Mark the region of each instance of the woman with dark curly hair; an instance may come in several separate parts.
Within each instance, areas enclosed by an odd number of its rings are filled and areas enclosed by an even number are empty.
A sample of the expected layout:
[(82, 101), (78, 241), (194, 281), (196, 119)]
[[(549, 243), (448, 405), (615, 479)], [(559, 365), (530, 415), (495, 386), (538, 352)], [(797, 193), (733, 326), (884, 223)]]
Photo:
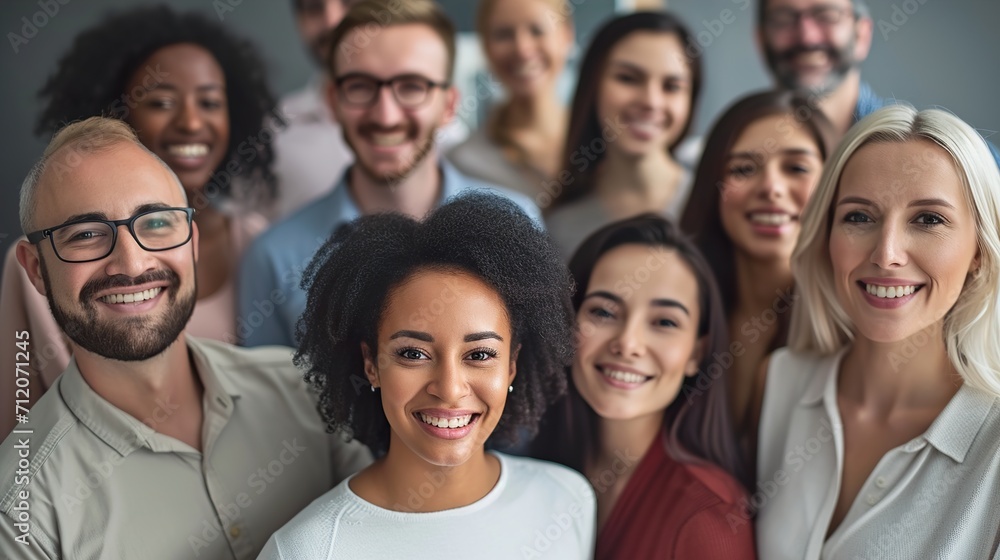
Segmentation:
[(569, 264), (578, 289), (573, 298), (578, 327), (577, 347), (569, 374), (569, 394), (551, 409), (534, 444), (536, 457), (557, 461), (584, 473), (597, 490), (598, 516), (597, 559), (754, 559), (753, 529), (741, 513), (745, 493), (739, 481), (748, 478), (729, 420), (723, 367), (730, 360), (721, 302), (712, 272), (699, 251), (670, 221), (651, 213), (606, 225), (585, 240)]
[[(273, 157), (269, 143), (272, 132), (265, 123), (276, 102), (266, 83), (261, 60), (251, 43), (230, 34), (224, 27), (196, 13), (178, 13), (163, 5), (119, 12), (79, 35), (39, 93), (45, 104), (37, 122), (36, 133), (50, 134), (69, 122), (99, 115), (117, 117), (131, 124), (142, 142), (174, 171), (185, 190), (198, 227), (197, 305), (187, 333), (232, 342), (238, 340), (234, 279), (237, 263), (246, 245), (268, 225), (261, 215), (248, 211), (245, 203), (269, 199), (276, 186), (270, 168)], [(43, 297), (36, 293), (16, 262), (12, 245), (5, 262), (0, 323), (4, 328), (30, 331), (39, 353), (34, 372), (39, 380), (31, 396), (38, 397), (68, 364), (69, 351)], [(3, 434), (13, 426), (4, 421)]]
[(593, 552), (594, 494), (583, 477), (558, 465), (486, 451), (486, 443), (509, 443), (522, 435), (533, 435), (547, 406), (565, 391), (564, 368), (572, 353), (572, 322), (569, 279), (547, 237), (516, 205), (495, 195), (476, 193), (446, 203), (421, 223), (397, 214), (368, 215), (337, 231), (311, 262), (302, 284), (308, 288), (308, 306), (299, 323), (298, 365), (308, 370), (306, 378), (320, 393), (319, 409), (330, 430), (345, 429), (381, 458), (313, 503), (270, 539), (260, 558), (434, 558), (445, 557), (510, 558), (544, 554), (546, 558), (587, 559)]

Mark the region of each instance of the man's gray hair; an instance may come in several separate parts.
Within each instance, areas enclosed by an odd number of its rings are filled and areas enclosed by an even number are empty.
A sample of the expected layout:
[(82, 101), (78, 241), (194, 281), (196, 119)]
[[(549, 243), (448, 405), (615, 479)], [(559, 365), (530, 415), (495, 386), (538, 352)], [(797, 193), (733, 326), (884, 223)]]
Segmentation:
[[(157, 156), (142, 144), (131, 127), (119, 119), (100, 117), (93, 117), (69, 124), (58, 131), (49, 142), (40, 158), (31, 168), (21, 186), (19, 205), (19, 215), (22, 231), (26, 234), (36, 229), (34, 222), (37, 186), (45, 172), (51, 167), (63, 174), (80, 163), (84, 154), (101, 152), (120, 144), (132, 144), (140, 148), (151, 156), (167, 170), (180, 189), (186, 205), (188, 196), (173, 170)], [(64, 148), (68, 149), (58, 159), (54, 158), (55, 154)]]

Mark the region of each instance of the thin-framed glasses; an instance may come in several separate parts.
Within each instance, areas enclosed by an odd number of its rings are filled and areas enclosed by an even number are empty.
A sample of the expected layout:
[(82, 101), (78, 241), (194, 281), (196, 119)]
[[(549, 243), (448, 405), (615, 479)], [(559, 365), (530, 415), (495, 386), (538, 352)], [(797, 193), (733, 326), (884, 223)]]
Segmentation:
[(146, 251), (164, 251), (178, 247), (188, 242), (192, 236), (193, 208), (160, 208), (140, 212), (129, 218), (117, 220), (79, 219), (50, 228), (30, 233), (26, 236), (29, 242), (36, 244), (48, 238), (57, 257), (64, 262), (79, 263), (101, 260), (111, 254), (116, 245), (119, 226), (126, 226), (138, 245)]
[(359, 106), (368, 106), (374, 104), (383, 86), (389, 86), (397, 103), (401, 106), (407, 108), (414, 108), (423, 104), (430, 96), (431, 91), (437, 88), (445, 89), (451, 86), (449, 82), (437, 82), (416, 74), (402, 75), (383, 80), (367, 74), (359, 73), (350, 73), (334, 79), (341, 100), (349, 104)]
[(796, 10), (785, 8), (781, 8), (769, 11), (765, 16), (765, 22), (768, 27), (777, 30), (786, 30), (797, 26), (803, 18), (808, 18), (823, 27), (830, 27), (840, 22), (844, 15), (851, 11), (846, 8), (829, 5), (823, 5), (805, 10)]

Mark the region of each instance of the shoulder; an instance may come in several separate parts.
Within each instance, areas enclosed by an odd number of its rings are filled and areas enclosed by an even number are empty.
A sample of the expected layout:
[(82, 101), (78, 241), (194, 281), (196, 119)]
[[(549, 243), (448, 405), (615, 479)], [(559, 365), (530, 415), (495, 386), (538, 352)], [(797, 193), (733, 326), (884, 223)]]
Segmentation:
[[(334, 218), (339, 212), (334, 197), (339, 194), (336, 190), (298, 210), (265, 230), (257, 236), (250, 245), (246, 255), (252, 260), (282, 260), (299, 255), (312, 255), (326, 240), (337, 225)], [(308, 259), (302, 266), (308, 265)]]
[(745, 492), (740, 483), (720, 467), (707, 463), (683, 463), (684, 471), (691, 484), (695, 484), (706, 490), (709, 498), (706, 503), (713, 506), (719, 504), (732, 506), (739, 503), (741, 499), (745, 496)]
[(304, 388), (303, 375), (293, 363), (294, 348), (282, 346), (241, 347), (219, 341), (188, 336), (187, 340), (189, 345), (217, 375), (221, 375), (238, 387), (262, 384), (286, 387), (295, 393)]
[(488, 154), (497, 151), (497, 147), (488, 137), (483, 129), (478, 129), (474, 131), (463, 141), (447, 151), (446, 157), (457, 166), (467, 165), (475, 165), (479, 162), (475, 161), (484, 154)]
[(347, 489), (348, 480), (344, 480), (335, 487), (316, 499), (274, 534), (272, 540), (284, 558), (327, 558), (327, 552), (333, 549), (339, 523), (341, 519), (358, 501)]
[(495, 453), (500, 459), (504, 468), (508, 471), (508, 485), (528, 490), (540, 500), (548, 501), (569, 499), (583, 503), (589, 503), (595, 500), (593, 488), (584, 476), (578, 472), (562, 465), (540, 460)]
[(495, 184), (471, 177), (462, 173), (453, 166), (449, 178), (457, 183), (452, 193), (456, 195), (476, 190), (492, 192), (501, 195), (514, 203), (531, 218), (540, 227), (544, 227), (540, 209), (531, 198), (526, 195)]

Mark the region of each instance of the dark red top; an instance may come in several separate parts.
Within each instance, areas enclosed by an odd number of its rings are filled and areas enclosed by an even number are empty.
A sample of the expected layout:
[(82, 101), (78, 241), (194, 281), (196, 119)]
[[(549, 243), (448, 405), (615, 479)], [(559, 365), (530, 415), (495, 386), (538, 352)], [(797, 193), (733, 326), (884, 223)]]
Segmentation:
[[(740, 500), (745, 496), (741, 486), (723, 470), (711, 465), (698, 465), (679, 462), (668, 455), (662, 431), (634, 472), (597, 537), (596, 560), (676, 559), (681, 560), (740, 560), (756, 558), (752, 524), (743, 517)], [(593, 480), (595, 484), (599, 493), (601, 480)]]

